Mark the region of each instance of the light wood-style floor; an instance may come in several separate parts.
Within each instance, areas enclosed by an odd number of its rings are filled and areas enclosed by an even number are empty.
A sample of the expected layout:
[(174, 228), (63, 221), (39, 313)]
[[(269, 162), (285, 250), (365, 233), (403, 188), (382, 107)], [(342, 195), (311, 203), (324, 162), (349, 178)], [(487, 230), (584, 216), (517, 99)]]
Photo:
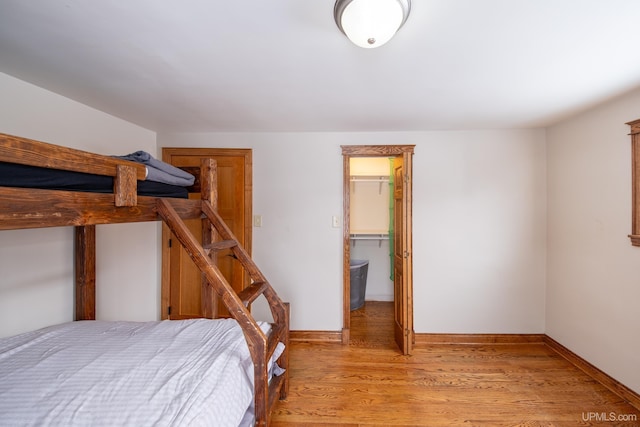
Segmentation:
[(589, 426), (593, 425), (616, 426), (640, 426), (640, 412), (564, 359), (544, 344), (423, 345), (410, 356), (401, 356), (392, 338), (392, 303), (367, 302), (363, 308), (352, 313), (352, 343), (348, 347), (340, 344), (292, 342), (290, 349), (290, 392), (287, 400), (279, 403), (273, 412), (272, 427), (429, 426)]

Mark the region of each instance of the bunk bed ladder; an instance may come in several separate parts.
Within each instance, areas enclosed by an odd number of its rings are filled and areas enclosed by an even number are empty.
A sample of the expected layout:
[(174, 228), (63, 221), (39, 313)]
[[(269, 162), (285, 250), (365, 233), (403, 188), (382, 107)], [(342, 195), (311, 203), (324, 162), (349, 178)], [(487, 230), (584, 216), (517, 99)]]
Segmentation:
[[(180, 242), (195, 264), (204, 275), (208, 283), (220, 297), (234, 319), (240, 324), (248, 344), (254, 364), (254, 380), (256, 385), (255, 408), (256, 426), (268, 425), (271, 409), (278, 397), (284, 399), (288, 391), (288, 374), (268, 379), (268, 362), (276, 350), (278, 343), (283, 342), (286, 347), (279, 360), (281, 366), (288, 366), (288, 350), (289, 312), (288, 305), (283, 302), (258, 267), (208, 200), (201, 200), (202, 215), (210, 222), (211, 226), (222, 240), (203, 245), (194, 237), (168, 199), (158, 199), (157, 211), (159, 215)], [(237, 293), (222, 274), (212, 258), (215, 252), (224, 249), (231, 249), (234, 256), (248, 273), (252, 283), (243, 290)], [(261, 295), (265, 297), (269, 305), (274, 322), (268, 336), (264, 334), (250, 312), (249, 305)]]

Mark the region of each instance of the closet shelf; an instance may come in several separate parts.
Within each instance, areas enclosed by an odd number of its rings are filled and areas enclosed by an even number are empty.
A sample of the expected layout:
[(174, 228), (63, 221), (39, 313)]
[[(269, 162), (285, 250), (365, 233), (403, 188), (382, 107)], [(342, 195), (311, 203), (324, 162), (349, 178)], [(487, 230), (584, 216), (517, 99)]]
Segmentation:
[(383, 240), (389, 240), (389, 233), (386, 231), (359, 231), (357, 232), (350, 233), (350, 239), (353, 243), (354, 247), (357, 240), (378, 240), (380, 248)]
[(355, 182), (389, 182), (390, 178), (389, 176), (350, 176), (350, 181)]
[[(361, 182), (375, 182), (379, 183), (379, 194), (382, 194), (382, 187), (384, 183), (390, 183), (390, 176), (350, 176), (350, 180), (352, 183)], [(353, 190), (355, 193), (355, 185)]]

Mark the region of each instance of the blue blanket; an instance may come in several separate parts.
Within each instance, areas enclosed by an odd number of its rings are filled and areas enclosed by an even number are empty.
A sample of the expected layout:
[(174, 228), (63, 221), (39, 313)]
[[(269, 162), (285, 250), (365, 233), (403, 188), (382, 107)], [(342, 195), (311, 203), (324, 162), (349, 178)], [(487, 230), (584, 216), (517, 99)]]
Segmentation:
[(137, 152), (122, 156), (113, 156), (118, 158), (144, 164), (147, 169), (147, 180), (159, 182), (179, 186), (189, 187), (194, 184), (195, 178), (194, 176), (180, 169), (162, 161), (156, 159), (148, 153), (144, 151), (135, 151)]

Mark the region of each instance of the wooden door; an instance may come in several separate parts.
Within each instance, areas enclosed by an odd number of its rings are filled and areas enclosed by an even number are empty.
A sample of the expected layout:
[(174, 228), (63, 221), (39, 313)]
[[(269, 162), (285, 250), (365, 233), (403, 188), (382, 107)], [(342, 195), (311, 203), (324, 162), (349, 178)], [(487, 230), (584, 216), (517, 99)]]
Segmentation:
[[(196, 183), (189, 190), (189, 198), (200, 198), (199, 172), (201, 158), (214, 158), (217, 163), (218, 200), (217, 207), (218, 211), (240, 243), (251, 254), (252, 218), (252, 152), (248, 149), (168, 148), (163, 148), (163, 161), (186, 170), (196, 176)], [(165, 225), (163, 231), (162, 318), (179, 319), (202, 317), (228, 317), (229, 313), (210, 287), (202, 285), (202, 275), (188, 255)], [(242, 266), (231, 255), (231, 249), (217, 252), (216, 263), (227, 280), (237, 292), (249, 285), (249, 278)], [(184, 221), (197, 239), (202, 239), (202, 220), (195, 219)]]
[(403, 156), (394, 158), (393, 176), (394, 182), (394, 260), (393, 266), (394, 270), (394, 334), (395, 340), (403, 354), (410, 354), (413, 346), (412, 303), (412, 287), (410, 281), (410, 268), (409, 257), (411, 249), (410, 244), (410, 203), (407, 203), (411, 195), (409, 189), (409, 179), (410, 175), (406, 173)]

